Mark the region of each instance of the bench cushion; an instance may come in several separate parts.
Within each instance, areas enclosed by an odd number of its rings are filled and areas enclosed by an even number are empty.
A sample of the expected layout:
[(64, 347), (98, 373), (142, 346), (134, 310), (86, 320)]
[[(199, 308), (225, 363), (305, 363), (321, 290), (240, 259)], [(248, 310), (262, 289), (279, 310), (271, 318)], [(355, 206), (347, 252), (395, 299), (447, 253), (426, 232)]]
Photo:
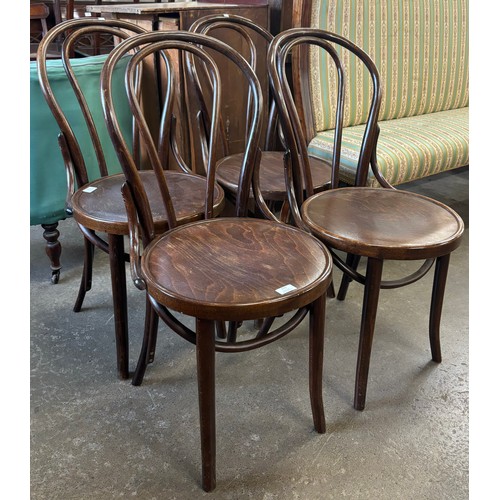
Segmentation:
[[(468, 107), (468, 0), (312, 0), (311, 26), (340, 34), (364, 49), (372, 58), (380, 72), (383, 96), (379, 120), (390, 120), (464, 107)], [(328, 64), (317, 48), (312, 48), (310, 62), (310, 81), (315, 130), (322, 131), (334, 128), (335, 110), (336, 74)], [(370, 87), (367, 74), (360, 71), (361, 63), (352, 63), (348, 57), (341, 57), (345, 66), (349, 92), (346, 104), (344, 126), (360, 125), (366, 120)]]
[[(383, 175), (391, 184), (396, 185), (462, 166), (468, 165), (469, 147), (468, 107), (451, 110), (380, 122), (380, 133), (377, 150), (378, 165)], [(343, 134), (340, 173), (340, 179), (350, 185), (354, 183), (355, 175), (364, 126), (360, 125), (344, 129)], [(332, 161), (333, 130), (320, 132), (309, 144), (309, 155)], [(379, 185), (370, 170), (368, 185), (373, 186)]]

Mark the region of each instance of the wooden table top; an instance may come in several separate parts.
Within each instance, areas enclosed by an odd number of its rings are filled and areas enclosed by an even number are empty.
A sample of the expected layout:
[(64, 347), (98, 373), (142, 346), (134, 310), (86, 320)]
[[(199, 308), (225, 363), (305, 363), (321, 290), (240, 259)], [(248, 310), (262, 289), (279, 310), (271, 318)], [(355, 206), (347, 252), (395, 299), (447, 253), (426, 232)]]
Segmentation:
[[(242, 3), (234, 4), (221, 2), (219, 3), (190, 1), (188, 2), (149, 3), (146, 3), (94, 5), (87, 5), (87, 12), (102, 13), (141, 14), (161, 14), (173, 11), (190, 10), (213, 8), (242, 8)], [(247, 6), (256, 5), (268, 5), (267, 0), (258, 3), (254, 0), (248, 2)]]

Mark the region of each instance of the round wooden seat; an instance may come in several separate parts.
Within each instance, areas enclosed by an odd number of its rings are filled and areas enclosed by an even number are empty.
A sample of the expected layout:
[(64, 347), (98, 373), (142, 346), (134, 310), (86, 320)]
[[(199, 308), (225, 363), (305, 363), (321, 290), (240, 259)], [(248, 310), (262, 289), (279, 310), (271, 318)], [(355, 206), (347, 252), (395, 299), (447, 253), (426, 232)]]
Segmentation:
[(348, 253), (381, 259), (409, 260), (426, 259), (448, 254), (459, 246), (464, 227), (463, 221), (457, 213), (446, 205), (427, 197), (406, 191), (399, 191), (388, 189), (354, 187), (328, 191), (308, 198), (304, 203), (302, 209), (304, 220), (313, 233), (321, 237), (325, 243), (337, 249)]
[[(268, 200), (279, 201), (285, 200), (287, 195), (284, 172), (283, 161), (283, 152), (277, 151), (263, 151), (261, 156), (259, 176), (259, 182), (264, 199)], [(220, 161), (217, 168), (217, 181), (228, 190), (235, 193), (238, 187), (243, 154), (236, 154), (227, 157)], [(325, 161), (310, 157), (310, 164), (314, 190), (321, 191), (327, 188), (331, 183), (331, 166)]]
[(259, 219), (221, 218), (192, 223), (172, 230), (149, 245), (142, 258), (142, 270), (149, 294), (164, 306), (186, 314), (206, 319), (242, 320), (276, 316), (309, 304), (324, 294), (331, 280), (332, 262), (326, 247), (311, 235), (290, 226)]
[[(122, 173), (98, 179), (78, 189), (72, 197), (73, 213), (75, 220), (89, 229), (127, 236), (129, 230), (127, 218), (121, 191), (125, 178)], [(198, 175), (193, 175), (172, 171), (166, 171), (165, 176), (167, 180), (178, 224), (183, 224), (203, 218), (205, 209), (206, 187), (206, 179)], [(160, 232), (166, 231), (168, 227), (164, 206), (153, 170), (146, 170), (139, 173), (147, 191), (151, 206), (154, 222)], [(216, 215), (220, 214), (224, 205), (224, 190), (216, 185), (214, 193), (214, 211)]]

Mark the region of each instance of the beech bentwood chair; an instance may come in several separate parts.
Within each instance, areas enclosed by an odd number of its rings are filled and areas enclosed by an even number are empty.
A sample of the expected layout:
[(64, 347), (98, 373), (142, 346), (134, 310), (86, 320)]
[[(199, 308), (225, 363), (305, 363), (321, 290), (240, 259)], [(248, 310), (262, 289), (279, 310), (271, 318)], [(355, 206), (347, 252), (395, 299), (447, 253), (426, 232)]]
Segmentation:
[[(263, 201), (272, 210), (282, 208), (284, 203), (283, 217), (286, 218), (286, 202), (287, 198), (283, 165), (283, 149), (280, 140), (279, 120), (276, 111), (274, 100), (270, 94), (269, 99), (267, 126), (264, 128), (261, 140), (262, 148), (259, 165), (259, 181), (263, 199), (255, 205), (256, 210), (266, 210)], [(205, 16), (195, 21), (188, 31), (210, 35), (224, 41), (229, 33), (237, 34), (233, 42), (238, 45), (238, 50), (247, 60), (255, 71), (258, 58), (265, 59), (269, 45), (273, 39), (273, 35), (265, 28), (257, 25), (249, 19), (238, 15), (224, 13)], [(221, 134), (223, 156), (219, 159), (217, 169), (217, 181), (225, 190), (227, 197), (234, 199), (238, 187), (243, 153), (230, 153), (225, 134)], [(310, 158), (310, 165), (313, 187), (316, 192), (326, 189), (329, 185), (331, 177), (331, 168), (328, 162), (320, 159)], [(191, 78), (199, 89), (201, 76), (195, 71), (191, 71)], [(201, 115), (208, 121), (206, 113)], [(222, 130), (225, 124), (220, 123)]]
[[(155, 311), (172, 330), (196, 346), (199, 399), (203, 490), (210, 491), (215, 488), (215, 352), (238, 352), (258, 348), (277, 340), (296, 328), (303, 319), (309, 315), (309, 381), (314, 427), (320, 433), (326, 432), (322, 398), (322, 366), (326, 291), (331, 281), (332, 262), (326, 247), (311, 235), (278, 221), (247, 217), (249, 194), (252, 184), (258, 190), (258, 181), (253, 175), (259, 152), (258, 143), (262, 126), (263, 98), (258, 79), (248, 63), (231, 47), (211, 37), (182, 31), (165, 31), (139, 35), (124, 42), (113, 50), (104, 66), (102, 82), (102, 94), (106, 120), (126, 178), (123, 190), (130, 228), (131, 270), (134, 284), (145, 291)], [(207, 164), (205, 220), (183, 225), (177, 224), (177, 214), (172, 208), (170, 180), (163, 175), (161, 162), (135, 92), (133, 75), (147, 57), (156, 54), (166, 64), (168, 79), (166, 102), (167, 117), (178, 88), (172, 66), (185, 52), (199, 58), (207, 68), (213, 90)], [(209, 50), (227, 58), (241, 71), (248, 83), (251, 95), (250, 117), (236, 200), (236, 217), (214, 217), (213, 201), (220, 106), (220, 76), (214, 59), (208, 54)], [(141, 47), (130, 60), (125, 80), (131, 108), (152, 164), (170, 223), (170, 230), (161, 235), (153, 223), (153, 207), (136, 162), (124, 138), (116, 113), (112, 76), (116, 68), (129, 51)], [(217, 322), (233, 322), (279, 316), (291, 312), (291, 317), (282, 325), (265, 334), (236, 341), (218, 338), (215, 332)], [(176, 313), (195, 318), (195, 331)], [(145, 338), (141, 356), (145, 365), (149, 340)]]
[[(42, 40), (38, 50), (38, 71), (40, 87), (60, 130), (58, 141), (65, 164), (68, 181), (67, 209), (78, 225), (84, 236), (84, 262), (80, 288), (74, 307), (75, 312), (80, 312), (86, 293), (92, 288), (93, 260), (96, 247), (108, 253), (114, 317), (118, 376), (123, 379), (129, 378), (129, 357), (126, 264), (130, 257), (125, 253), (124, 236), (128, 234), (127, 216), (121, 193), (121, 187), (125, 179), (106, 128), (100, 98), (100, 74), (107, 55), (83, 57), (74, 59), (70, 57), (79, 40), (94, 35), (112, 36), (119, 40), (127, 39), (131, 34), (145, 33), (145, 29), (126, 21), (89, 17), (65, 21), (52, 28)], [(166, 159), (162, 166), (164, 175), (169, 179), (171, 202), (170, 209), (175, 210), (177, 225), (204, 218), (206, 180), (201, 176), (168, 169)], [(152, 170), (142, 170), (139, 175), (147, 191), (154, 212), (153, 223), (158, 235), (172, 226), (169, 215), (163, 206), (162, 198)], [(115, 96), (115, 107), (126, 141), (132, 148), (136, 159), (141, 157), (141, 145), (132, 132), (134, 125), (123, 86), (117, 85)], [(52, 42), (63, 36), (60, 61), (47, 61), (47, 54)], [(154, 337), (158, 319), (146, 301), (146, 328), (151, 330), (146, 335)], [(222, 188), (214, 186), (213, 214), (221, 213), (224, 203), (224, 194)], [(170, 139), (168, 118), (155, 142), (160, 151)], [(160, 89), (149, 84), (147, 88), (150, 103), (159, 103)], [(147, 73), (145, 69), (137, 78), (138, 89), (143, 90), (142, 79)], [(127, 60), (123, 59), (116, 74), (124, 74)], [(153, 360), (154, 352), (150, 351), (149, 362)], [(160, 114), (159, 105), (155, 113)]]
[[(310, 28), (296, 28), (279, 33), (271, 43), (268, 56), (268, 67), (288, 150), (286, 160), (289, 198), (295, 224), (316, 236), (329, 248), (335, 264), (345, 274), (338, 298), (344, 299), (350, 279), (364, 285), (364, 295), (355, 385), (354, 408), (363, 410), (365, 405), (369, 366), (380, 288), (396, 288), (413, 283), (424, 276), (435, 262), (429, 329), (432, 358), (435, 362), (441, 362), (440, 323), (447, 273), (451, 252), (459, 246), (464, 228), (463, 221), (457, 213), (445, 205), (430, 198), (394, 188), (384, 179), (377, 166), (376, 147), (379, 128), (377, 122), (381, 99), (378, 70), (367, 54), (346, 38), (327, 31)], [(306, 190), (302, 189), (302, 172), (309, 169), (309, 157), (302, 127), (285, 71), (285, 60), (293, 50), (304, 50), (312, 47), (321, 51), (322, 58), (331, 60), (336, 70), (338, 90), (335, 115), (336, 121), (333, 145), (332, 188), (316, 194), (306, 178)], [(370, 75), (372, 97), (358, 162), (357, 183), (355, 187), (339, 187), (339, 163), (342, 140), (342, 128), (347, 76), (341, 63), (343, 50), (349, 51), (359, 62), (358, 67)], [(423, 260), (421, 267), (411, 274), (398, 280), (382, 280), (383, 261), (392, 260)], [(370, 167), (383, 188), (363, 187)], [(361, 258), (367, 258), (366, 274), (362, 274), (356, 270)]]

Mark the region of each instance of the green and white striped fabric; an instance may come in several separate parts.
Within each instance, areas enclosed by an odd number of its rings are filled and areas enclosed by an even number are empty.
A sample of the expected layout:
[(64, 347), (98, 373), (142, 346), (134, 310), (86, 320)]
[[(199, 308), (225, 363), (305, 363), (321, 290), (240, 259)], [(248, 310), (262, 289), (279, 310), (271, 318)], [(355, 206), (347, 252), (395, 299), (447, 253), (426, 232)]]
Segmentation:
[[(398, 183), (467, 164), (468, 160), (468, 105), (469, 98), (468, 45), (468, 0), (312, 0), (312, 27), (329, 30), (348, 38), (366, 51), (374, 61), (380, 73), (383, 97), (379, 118), (382, 131), (377, 151), (381, 168), (389, 180)], [(334, 128), (336, 92), (336, 70), (319, 48), (312, 48), (310, 63), (310, 84), (315, 128), (319, 135), (311, 145), (311, 154), (324, 157), (328, 134), (319, 134)], [(343, 126), (350, 127), (365, 123), (369, 104), (371, 85), (367, 72), (363, 71), (362, 65), (341, 52), (341, 58), (346, 69), (347, 95)], [(462, 108), (462, 112), (436, 116), (440, 112)], [(421, 117), (414, 122), (402, 118)], [(346, 134), (356, 136), (356, 132), (348, 130)]]
[[(469, 154), (468, 123), (469, 107), (454, 110), (384, 121), (379, 123), (381, 129), (377, 149), (377, 158), (380, 171), (391, 184), (396, 185), (469, 164)], [(364, 126), (359, 125), (344, 129), (341, 153), (340, 178), (344, 183), (353, 184), (355, 176)], [(333, 130), (320, 132), (309, 144), (309, 152), (311, 156), (331, 161), (333, 144)], [(367, 182), (369, 186), (379, 186), (371, 171)]]

